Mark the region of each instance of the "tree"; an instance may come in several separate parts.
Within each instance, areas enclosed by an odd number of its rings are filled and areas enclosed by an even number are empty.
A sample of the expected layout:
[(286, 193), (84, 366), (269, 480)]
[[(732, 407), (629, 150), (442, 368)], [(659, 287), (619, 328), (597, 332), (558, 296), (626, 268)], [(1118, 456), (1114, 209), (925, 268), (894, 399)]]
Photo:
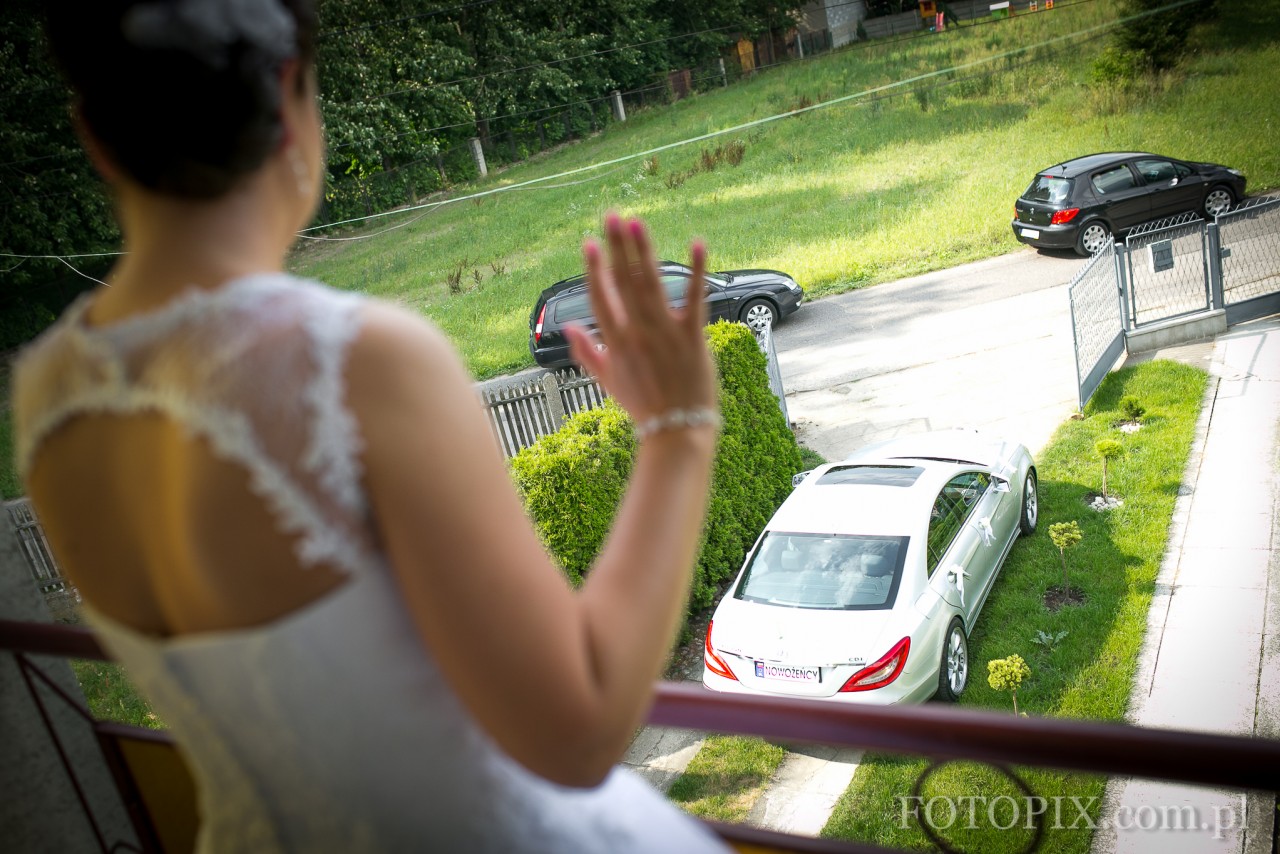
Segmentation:
[(1050, 526), (1049, 531), (1050, 539), (1059, 550), (1063, 576), (1063, 595), (1070, 594), (1070, 589), (1065, 550), (1074, 546), (1082, 541), (1082, 533), (1076, 521), (1062, 523), (1056, 523)]
[[(41, 5), (33, 0), (12, 0), (0, 5), (0, 78), (7, 82), (0, 94), (0, 189), (0, 251), (19, 255), (58, 255), (116, 251), (120, 238), (104, 188), (81, 149), (69, 121), (69, 94), (50, 59), (40, 27), (43, 17)], [(16, 260), (4, 257), (0, 265), (0, 351), (17, 345), (36, 334), (80, 292), (94, 284), (72, 272), (55, 259)], [(76, 267), (100, 279), (111, 259), (74, 259)]]
[(1126, 17), (1138, 15), (1144, 16), (1125, 20), (1117, 34), (1117, 39), (1122, 49), (1136, 52), (1142, 55), (1152, 70), (1159, 71), (1174, 67), (1185, 51), (1189, 36), (1195, 25), (1213, 16), (1216, 12), (1216, 0), (1205, 0), (1154, 14), (1146, 14), (1167, 5), (1167, 0), (1126, 0), (1121, 10)]
[(1102, 461), (1103, 466), (1102, 477), (1102, 494), (1104, 499), (1108, 499), (1108, 466), (1111, 461), (1116, 460), (1124, 454), (1124, 449), (1120, 442), (1114, 439), (1101, 439), (1095, 445), (1095, 450)]
[(1024, 680), (1031, 675), (1031, 669), (1019, 655), (1015, 654), (1003, 659), (996, 659), (988, 661), (988, 683), (994, 690), (1011, 692), (1014, 715), (1019, 714), (1018, 710), (1016, 692)]

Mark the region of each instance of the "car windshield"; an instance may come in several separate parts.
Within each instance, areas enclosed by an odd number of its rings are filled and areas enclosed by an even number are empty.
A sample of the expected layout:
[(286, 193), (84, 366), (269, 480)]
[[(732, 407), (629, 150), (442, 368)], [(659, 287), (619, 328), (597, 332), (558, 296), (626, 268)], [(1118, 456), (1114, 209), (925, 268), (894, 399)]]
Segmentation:
[(1023, 194), (1022, 198), (1031, 201), (1043, 202), (1055, 204), (1064, 202), (1069, 196), (1071, 185), (1070, 179), (1045, 175), (1038, 175)]
[(759, 543), (734, 594), (736, 599), (790, 607), (826, 610), (874, 610), (891, 608), (900, 583), (908, 541), (908, 537), (840, 536), (770, 532)]

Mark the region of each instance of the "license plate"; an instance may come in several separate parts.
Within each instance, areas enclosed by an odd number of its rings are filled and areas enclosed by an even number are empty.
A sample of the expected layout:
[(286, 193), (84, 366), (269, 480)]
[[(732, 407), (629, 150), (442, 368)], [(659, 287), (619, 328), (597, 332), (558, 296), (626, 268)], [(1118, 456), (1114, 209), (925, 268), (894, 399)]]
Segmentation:
[(1037, 239), (1041, 236), (1038, 230), (1023, 228), (1020, 230), (1021, 236), (1032, 239)]
[(754, 665), (756, 678), (793, 682), (799, 682), (816, 683), (821, 681), (821, 667), (800, 667), (766, 663), (757, 661)]

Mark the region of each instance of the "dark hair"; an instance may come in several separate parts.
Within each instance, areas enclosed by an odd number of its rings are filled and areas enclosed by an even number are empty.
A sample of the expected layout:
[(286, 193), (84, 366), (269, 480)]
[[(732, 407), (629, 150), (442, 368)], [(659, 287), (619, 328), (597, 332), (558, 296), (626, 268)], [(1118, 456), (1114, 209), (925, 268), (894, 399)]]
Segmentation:
[[(316, 18), (312, 0), (248, 0), (250, 6), (235, 0), (67, 0), (49, 3), (45, 30), (55, 59), (73, 88), (82, 120), (113, 161), (141, 186), (169, 195), (197, 200), (222, 196), (241, 178), (257, 169), (278, 146), (282, 137), (280, 71), (283, 62), (295, 57), (308, 67), (313, 60)], [(268, 22), (285, 38), (268, 38), (236, 24), (248, 14), (252, 23)]]

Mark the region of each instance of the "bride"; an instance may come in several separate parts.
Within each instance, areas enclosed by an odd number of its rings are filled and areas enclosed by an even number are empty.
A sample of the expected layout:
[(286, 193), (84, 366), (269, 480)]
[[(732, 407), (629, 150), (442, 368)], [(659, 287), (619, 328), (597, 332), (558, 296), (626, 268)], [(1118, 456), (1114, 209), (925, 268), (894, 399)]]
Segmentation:
[[(169, 725), (199, 782), (202, 851), (718, 851), (719, 841), (633, 776), (614, 768), (644, 716), (683, 610), (704, 513), (716, 437), (715, 380), (702, 335), (703, 302), (693, 298), (682, 313), (667, 309), (648, 236), (640, 222), (607, 217), (602, 247), (588, 240), (583, 255), (605, 351), (579, 329), (570, 334), (576, 356), (634, 417), (640, 442), (631, 482), (607, 542), (582, 588), (573, 591), (544, 551), (523, 512), (463, 367), (443, 335), (414, 315), (283, 273), (286, 250), (315, 211), (324, 150), (312, 60), (316, 20), (309, 0), (85, 0), (58, 4), (46, 32), (75, 93), (74, 111), (85, 148), (112, 191), (127, 250), (104, 286), (81, 299), (19, 359), (13, 384), (19, 467), (61, 565), (84, 597), (86, 616)], [(692, 289), (701, 287), (705, 251), (694, 244)]]

